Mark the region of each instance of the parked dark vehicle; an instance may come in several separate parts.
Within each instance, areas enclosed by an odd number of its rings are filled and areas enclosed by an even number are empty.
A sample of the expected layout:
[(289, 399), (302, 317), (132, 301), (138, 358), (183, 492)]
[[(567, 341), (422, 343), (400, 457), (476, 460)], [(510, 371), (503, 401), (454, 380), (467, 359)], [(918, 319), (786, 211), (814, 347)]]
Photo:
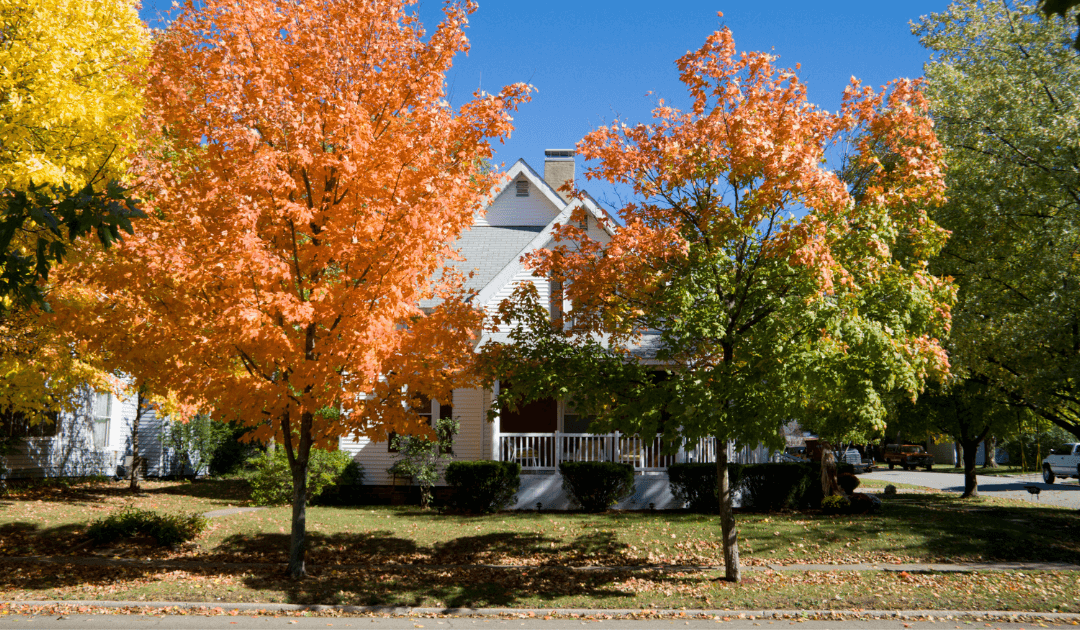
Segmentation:
[(898, 464), (905, 470), (913, 470), (922, 467), (929, 471), (933, 469), (934, 459), (932, 454), (926, 452), (922, 446), (906, 444), (890, 444), (885, 447), (883, 457), (891, 471)]

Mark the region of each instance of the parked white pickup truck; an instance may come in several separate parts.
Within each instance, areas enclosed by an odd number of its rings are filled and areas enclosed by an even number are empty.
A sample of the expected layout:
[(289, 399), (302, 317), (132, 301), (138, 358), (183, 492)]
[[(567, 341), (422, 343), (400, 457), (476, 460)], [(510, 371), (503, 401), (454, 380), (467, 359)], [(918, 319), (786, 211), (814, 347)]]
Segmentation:
[(1076, 477), (1080, 480), (1080, 443), (1067, 443), (1051, 449), (1050, 454), (1042, 461), (1042, 469), (1044, 481), (1049, 484), (1054, 483), (1056, 477)]

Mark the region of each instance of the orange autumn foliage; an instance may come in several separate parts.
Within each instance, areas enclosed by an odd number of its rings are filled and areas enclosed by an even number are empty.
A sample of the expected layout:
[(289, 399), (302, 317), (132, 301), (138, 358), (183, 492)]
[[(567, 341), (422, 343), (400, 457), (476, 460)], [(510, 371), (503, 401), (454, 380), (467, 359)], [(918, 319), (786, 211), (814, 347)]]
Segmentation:
[(444, 20), (428, 37), (404, 0), (375, 3), (358, 0), (273, 0), (251, 3), (208, 0), (196, 7), (189, 1), (155, 47), (147, 95), (148, 141), (135, 167), (148, 216), (113, 257), (101, 256), (63, 270), (66, 282), (86, 283), (79, 305), (67, 312), (69, 322), (112, 351), (123, 368), (211, 410), (219, 420), (235, 418), (255, 428), (254, 439), (280, 438), (329, 448), (346, 433), (384, 440), (388, 431), (419, 434), (429, 430), (412, 410), (424, 397), (448, 400), (452, 389), (468, 383), (465, 376), (481, 314), (464, 301), (460, 280), (443, 267), (461, 230), (466, 229), (499, 175), (484, 170), (490, 139), (507, 137), (512, 128), (511, 114), (531, 89), (516, 83), (496, 95), (480, 93), (456, 111), (446, 103), (444, 77), (456, 53), (469, 50), (464, 28), (475, 3), (447, 3)]
[[(616, 341), (629, 341), (671, 314), (657, 308), (656, 293), (671, 285), (673, 276), (697, 265), (726, 261), (715, 272), (713, 288), (732, 300), (715, 338), (734, 343), (770, 314), (784, 310), (775, 299), (793, 299), (805, 305), (822, 298), (861, 297), (887, 275), (936, 308), (935, 331), (946, 333), (954, 293), (949, 280), (929, 275), (925, 262), (946, 241), (948, 233), (928, 219), (927, 209), (944, 201), (943, 149), (935, 136), (919, 81), (897, 79), (878, 92), (852, 79), (838, 113), (818, 109), (806, 99), (806, 89), (794, 71), (775, 68), (772, 54), (736, 51), (730, 30), (714, 32), (700, 50), (688, 53), (676, 62), (693, 105), (685, 112), (659, 101), (652, 124), (627, 125), (618, 121), (589, 133), (578, 145), (578, 153), (594, 163), (585, 176), (631, 187), (634, 200), (618, 210), (623, 223), (607, 245), (594, 240), (573, 221), (556, 230), (559, 246), (530, 255), (529, 263), (541, 274), (566, 282), (566, 297), (573, 302), (575, 327), (603, 332)], [(918, 335), (899, 341), (926, 374), (947, 372), (948, 362), (938, 340)], [(847, 141), (850, 151), (844, 174), (825, 166), (827, 149)], [(723, 343), (696, 346), (697, 350), (720, 362)], [(898, 243), (907, 250), (904, 262), (892, 256)]]

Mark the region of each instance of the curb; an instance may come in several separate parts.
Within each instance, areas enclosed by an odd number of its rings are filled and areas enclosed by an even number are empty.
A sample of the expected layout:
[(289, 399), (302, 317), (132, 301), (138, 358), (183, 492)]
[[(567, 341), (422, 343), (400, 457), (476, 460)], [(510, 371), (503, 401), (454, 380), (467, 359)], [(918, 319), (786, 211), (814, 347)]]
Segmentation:
[[(1017, 621), (1044, 621), (1080, 623), (1080, 613), (936, 610), (794, 610), (773, 609), (751, 610), (687, 609), (613, 609), (449, 608), (374, 606), (306, 605), (266, 603), (211, 603), (77, 600), (28, 601), (0, 601), (0, 615), (21, 614), (10, 609), (17, 607), (68, 608), (72, 607), (141, 609), (147, 612), (189, 611), (198, 614), (233, 615), (245, 612), (288, 613), (326, 613), (397, 617), (421, 616), (458, 617), (522, 617), (599, 618), (606, 619), (651, 617), (733, 619), (905, 619), (949, 620), (964, 619)], [(78, 611), (74, 614), (94, 614), (90, 611)]]
[[(787, 564), (745, 565), (740, 568), (747, 572), (801, 572), (805, 571), (828, 572), (842, 571), (932, 573), (1013, 572), (1051, 571), (1058, 572), (1080, 572), (1079, 564), (1041, 562), (1005, 562), (1001, 563), (911, 563), (897, 564), (875, 563), (843, 564)], [(629, 572), (633, 571), (690, 572), (724, 571), (723, 565), (623, 565), (601, 566), (454, 564), (328, 564), (310, 566), (315, 570), (398, 570), (407, 571), (463, 569), (513, 570), (528, 571), (558, 569), (576, 572)], [(161, 568), (250, 569), (266, 568), (275, 569), (284, 567), (286, 563), (250, 563), (218, 562), (211, 560), (146, 560), (134, 558), (114, 558), (91, 556), (0, 556), (0, 563), (69, 564), (87, 566), (123, 566)]]

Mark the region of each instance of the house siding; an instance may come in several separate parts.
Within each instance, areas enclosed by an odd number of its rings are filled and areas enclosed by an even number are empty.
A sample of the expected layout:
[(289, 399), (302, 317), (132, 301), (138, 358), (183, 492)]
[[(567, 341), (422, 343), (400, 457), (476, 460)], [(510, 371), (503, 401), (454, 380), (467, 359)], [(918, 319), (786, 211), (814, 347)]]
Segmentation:
[[(134, 421), (136, 397), (122, 398), (112, 395), (107, 433), (104, 445), (95, 449), (93, 442), (93, 419), (91, 415), (92, 401), (88, 398), (85, 408), (74, 414), (62, 414), (56, 436), (45, 438), (30, 438), (21, 444), (17, 453), (6, 458), (10, 477), (58, 477), (96, 475), (115, 476), (125, 457), (131, 454), (131, 429)], [(170, 473), (164, 440), (167, 432), (168, 417), (161, 418), (151, 409), (146, 409), (139, 425), (140, 455), (147, 459), (147, 476), (162, 476)]]
[[(516, 184), (512, 181), (495, 199), (483, 214), (478, 214), (474, 225), (483, 226), (546, 226), (558, 214), (559, 210), (533, 183), (529, 181), (529, 197), (516, 197)], [(523, 175), (517, 179), (524, 179)]]
[[(459, 430), (453, 442), (454, 460), (475, 460), (486, 459), (484, 450), (485, 440), (484, 432), (490, 432), (485, 421), (486, 408), (483, 403), (483, 391), (478, 389), (456, 389), (453, 393), (453, 414), (460, 422)], [(388, 451), (388, 441), (374, 441), (369, 438), (346, 436), (339, 439), (338, 449), (350, 453), (353, 459), (364, 467), (364, 483), (370, 485), (390, 485), (393, 481), (392, 476), (386, 472), (398, 459), (398, 455)], [(488, 436), (486, 444), (490, 445), (490, 440)], [(437, 485), (444, 485), (441, 479)]]

